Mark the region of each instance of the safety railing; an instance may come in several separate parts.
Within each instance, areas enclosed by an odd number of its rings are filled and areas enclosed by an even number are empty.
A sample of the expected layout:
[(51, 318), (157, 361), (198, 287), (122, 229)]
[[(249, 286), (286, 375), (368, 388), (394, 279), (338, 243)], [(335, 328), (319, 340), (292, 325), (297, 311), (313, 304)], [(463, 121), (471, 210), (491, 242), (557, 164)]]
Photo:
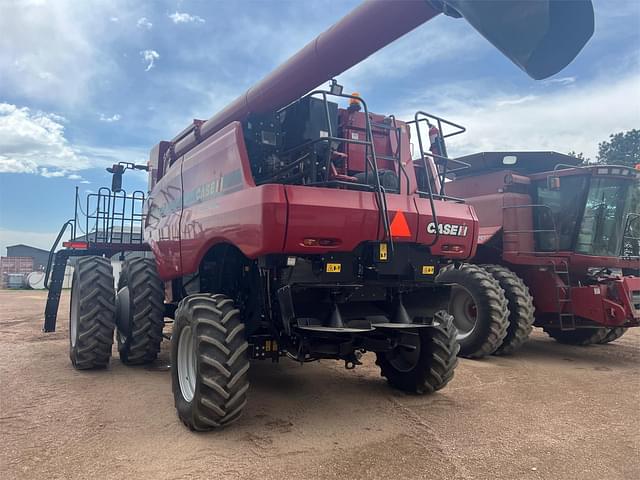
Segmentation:
[(130, 196), (123, 190), (115, 192), (106, 187), (101, 187), (98, 192), (88, 194), (86, 200), (86, 210), (80, 212), (85, 216), (85, 227), (83, 240), (91, 244), (141, 244), (143, 240), (144, 207), (145, 195), (143, 191), (134, 191)]
[[(283, 152), (283, 156), (289, 156), (294, 157), (296, 152), (302, 152), (310, 149), (315, 145), (326, 143), (325, 156), (323, 163), (323, 179), (305, 185), (312, 186), (341, 187), (347, 189), (370, 191), (375, 193), (377, 205), (386, 241), (390, 242), (390, 248), (393, 249), (392, 238), (390, 232), (390, 225), (385, 188), (381, 186), (370, 117), (366, 102), (359, 96), (321, 90), (317, 90), (310, 93), (305, 97), (314, 97), (321, 96), (324, 106), (327, 135), (301, 144)], [(328, 96), (348, 99), (360, 103), (364, 112), (365, 120), (366, 139), (362, 140), (351, 138), (338, 137), (332, 126), (328, 100)], [(339, 145), (352, 144), (361, 145), (365, 147), (364, 183), (354, 182), (331, 178), (333, 154), (336, 150), (332, 148), (333, 144)], [(269, 177), (261, 179), (261, 183), (275, 182), (279, 177), (298, 168), (308, 157), (308, 153), (298, 158)], [(277, 111), (278, 115), (288, 108), (291, 104)], [(373, 176), (373, 186), (369, 181), (370, 176)]]

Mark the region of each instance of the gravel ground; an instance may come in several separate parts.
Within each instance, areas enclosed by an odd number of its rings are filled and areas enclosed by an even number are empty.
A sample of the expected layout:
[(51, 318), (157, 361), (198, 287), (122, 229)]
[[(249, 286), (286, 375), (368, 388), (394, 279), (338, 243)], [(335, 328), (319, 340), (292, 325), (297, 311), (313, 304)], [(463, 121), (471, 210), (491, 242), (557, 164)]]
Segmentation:
[(222, 432), (192, 434), (176, 419), (170, 387), (168, 341), (155, 365), (135, 369), (121, 365), (116, 353), (109, 369), (95, 372), (75, 372), (68, 358), (68, 292), (63, 296), (57, 333), (40, 333), (46, 292), (0, 290), (0, 479), (82, 478), (119, 479), (223, 478), (420, 479), (640, 479), (640, 330), (634, 330), (612, 344), (582, 348), (559, 345), (538, 331), (516, 356), (478, 361), (461, 360), (453, 381), (439, 393), (419, 398), (389, 390), (368, 354), (363, 366), (347, 372), (340, 363), (328, 361), (301, 366), (284, 359), (281, 364), (256, 363), (252, 366), (250, 400), (241, 420)]

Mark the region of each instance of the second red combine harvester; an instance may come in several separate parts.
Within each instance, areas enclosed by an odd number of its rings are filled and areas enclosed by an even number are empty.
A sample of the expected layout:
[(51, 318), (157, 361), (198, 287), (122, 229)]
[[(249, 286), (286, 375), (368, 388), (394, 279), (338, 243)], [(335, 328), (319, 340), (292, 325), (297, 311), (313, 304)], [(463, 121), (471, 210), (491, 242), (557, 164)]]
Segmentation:
[[(640, 326), (640, 172), (633, 168), (615, 165), (581, 166), (578, 159), (554, 152), (528, 151), (524, 152), (487, 152), (457, 158), (465, 167), (457, 169), (453, 181), (442, 183), (449, 195), (462, 198), (475, 208), (480, 224), (478, 248), (472, 263), (441, 274), (440, 280), (459, 284), (452, 291), (450, 312), (455, 318), (462, 355), (478, 357), (493, 353), (502, 354), (512, 353), (526, 341), (535, 324), (561, 343), (583, 345), (608, 343), (622, 336), (628, 327)], [(494, 288), (487, 288), (487, 275), (494, 278)]]
[[(342, 360), (349, 369), (359, 364), (363, 352), (374, 351), (382, 374), (396, 388), (422, 395), (443, 388), (453, 376), (458, 348), (452, 317), (445, 311), (450, 287), (435, 281), (440, 269), (474, 256), (479, 227), (472, 206), (433, 192), (436, 168), (424, 153), (415, 168), (411, 156), (408, 124), (390, 115), (372, 114), (363, 98), (345, 94), (335, 81), (329, 91), (311, 91), (389, 43), (440, 13), (463, 17), (533, 78), (544, 78), (557, 72), (572, 60), (593, 33), (593, 13), (590, 1), (476, 2), (463, 0), (365, 2), (210, 120), (195, 121), (171, 141), (162, 141), (152, 151), (148, 167), (150, 195), (145, 199), (144, 244), (138, 249), (151, 248), (154, 257), (126, 260), (116, 294), (109, 261), (97, 255), (132, 248), (99, 242), (73, 243), (56, 254), (56, 266), (70, 256), (86, 256), (76, 263), (71, 301), (70, 352), (76, 368), (106, 367), (115, 328), (122, 362), (135, 365), (156, 359), (162, 337), (163, 315), (174, 317), (171, 344), (172, 383), (175, 402), (181, 420), (192, 429), (205, 430), (228, 424), (238, 418), (247, 402), (249, 359), (279, 360), (283, 355), (301, 363), (327, 358)], [(111, 230), (114, 214), (100, 207), (127, 201), (120, 186), (123, 167), (114, 166), (114, 188), (98, 201), (95, 231)], [(59, 293), (51, 289), (44, 330), (53, 331)], [(425, 114), (417, 113), (413, 123), (425, 122)], [(122, 224), (121, 208), (114, 219)]]

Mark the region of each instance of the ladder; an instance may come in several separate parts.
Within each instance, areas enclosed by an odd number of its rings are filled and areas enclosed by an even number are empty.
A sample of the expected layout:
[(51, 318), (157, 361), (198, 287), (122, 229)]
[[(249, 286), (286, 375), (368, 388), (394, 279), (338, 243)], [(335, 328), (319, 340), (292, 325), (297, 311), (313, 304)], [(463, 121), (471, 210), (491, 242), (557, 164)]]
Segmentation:
[(48, 287), (48, 293), (47, 302), (45, 308), (45, 321), (43, 331), (48, 332), (55, 331), (55, 327), (57, 314), (68, 258), (74, 252), (62, 249), (55, 253), (55, 259), (51, 270), (50, 281), (46, 287)]
[(557, 262), (552, 261), (553, 271), (560, 281), (560, 284), (556, 283), (555, 292), (556, 290), (556, 303), (560, 330), (575, 330), (576, 326), (575, 317), (573, 311), (571, 296), (571, 285), (568, 261), (565, 258)]

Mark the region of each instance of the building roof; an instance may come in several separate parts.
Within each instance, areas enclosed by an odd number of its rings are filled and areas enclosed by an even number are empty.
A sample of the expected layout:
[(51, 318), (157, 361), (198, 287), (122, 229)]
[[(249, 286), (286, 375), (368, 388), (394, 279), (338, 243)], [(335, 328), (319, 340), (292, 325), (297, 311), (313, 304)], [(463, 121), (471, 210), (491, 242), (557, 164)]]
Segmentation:
[(50, 251), (39, 248), (31, 246), (24, 244), (17, 244), (15, 245), (11, 245), (6, 247), (8, 252), (8, 249), (19, 247), (23, 247), (40, 252), (48, 254), (49, 252)]

